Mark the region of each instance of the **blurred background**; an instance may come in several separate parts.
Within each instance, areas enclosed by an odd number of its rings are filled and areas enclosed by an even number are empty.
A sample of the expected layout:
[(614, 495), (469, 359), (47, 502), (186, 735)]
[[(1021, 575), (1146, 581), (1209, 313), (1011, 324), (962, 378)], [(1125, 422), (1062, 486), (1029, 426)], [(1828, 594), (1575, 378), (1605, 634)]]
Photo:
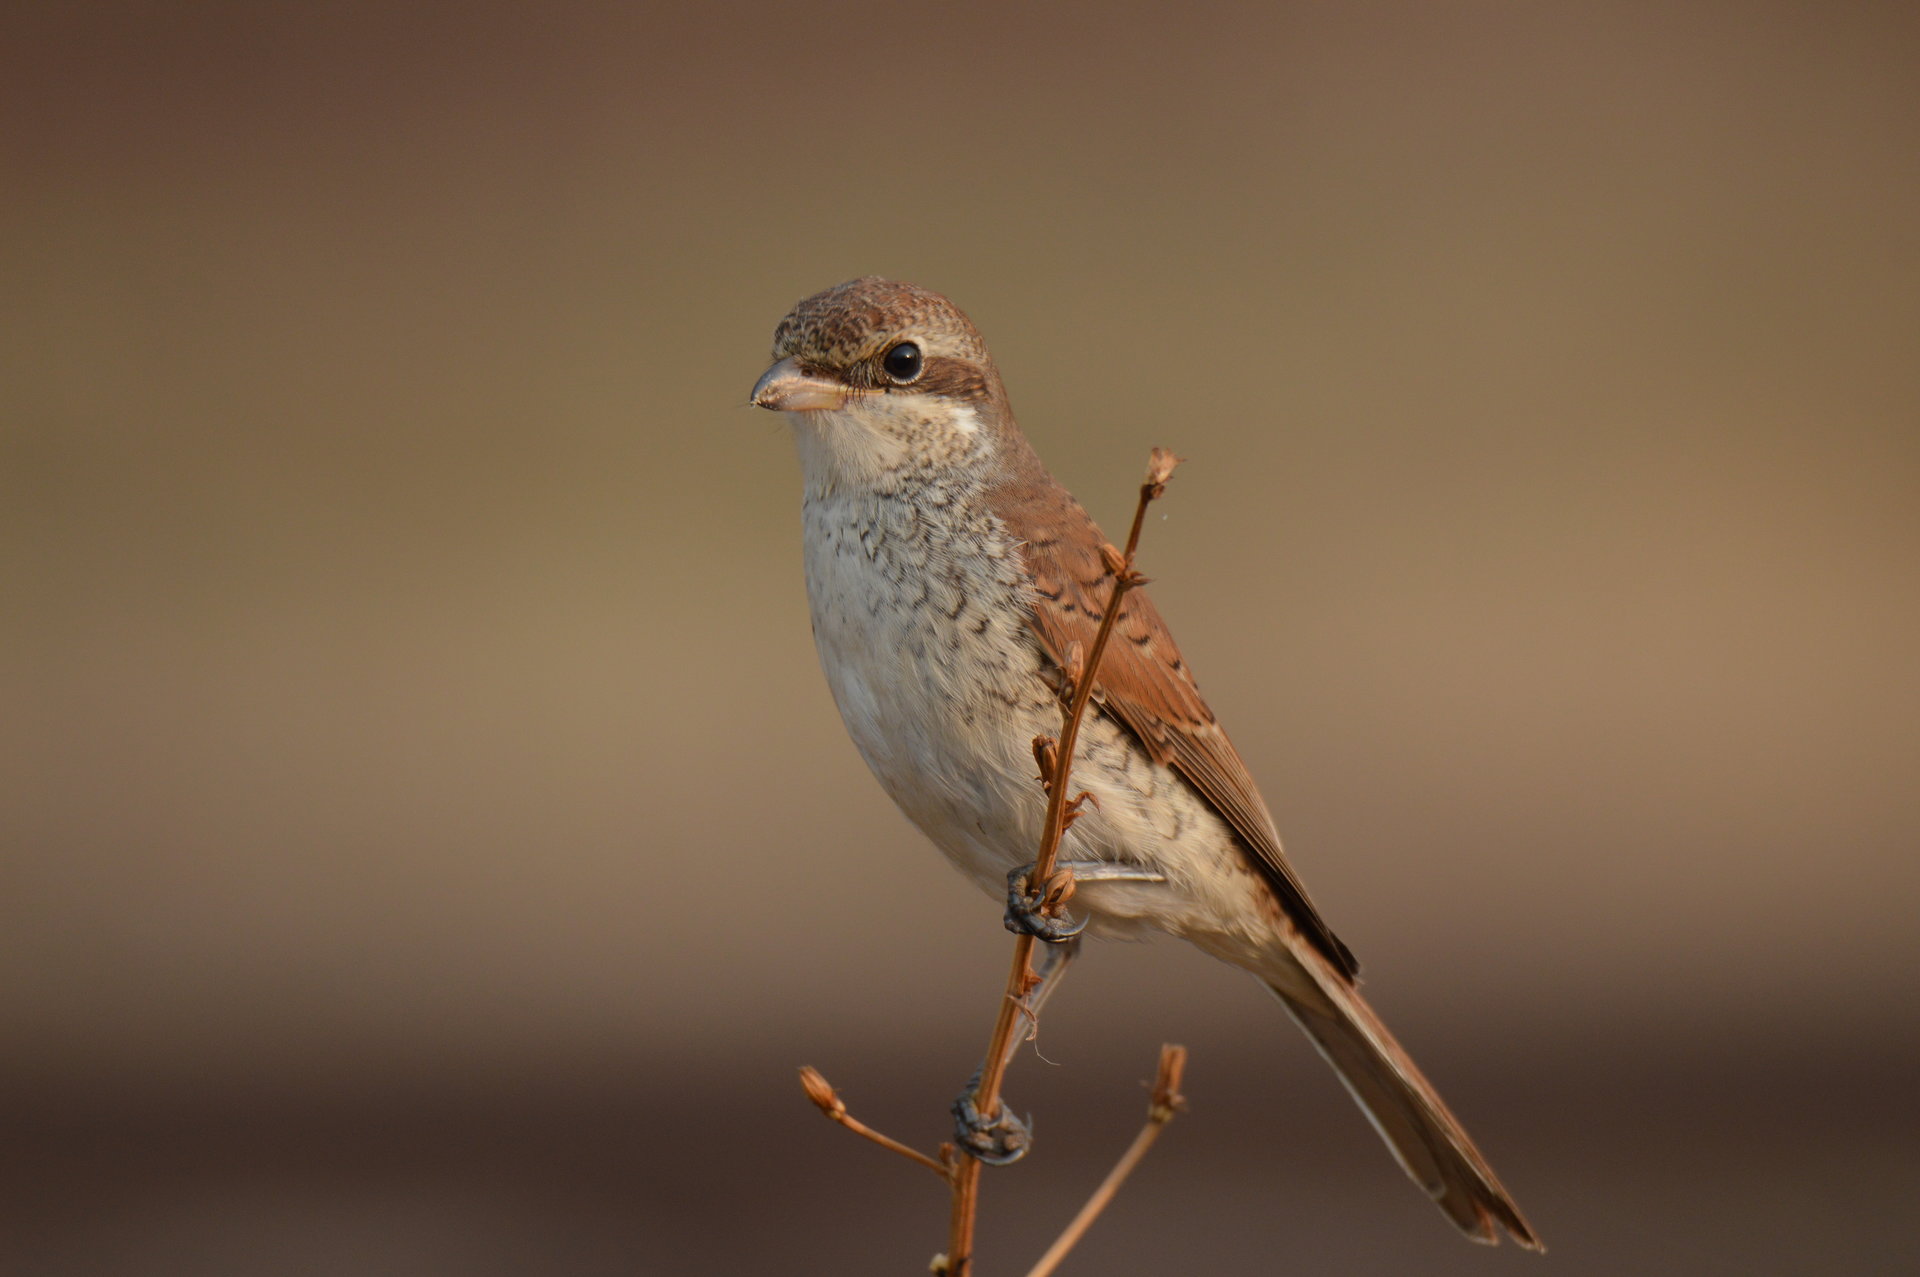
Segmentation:
[(1036, 1155), (987, 1181), (980, 1273), (1022, 1272), (1135, 1131), (1159, 1042), (1189, 1045), (1191, 1105), (1067, 1271), (1255, 1273), (1914, 1272), (1920, 1179), (1920, 673), (1920, 20), (1912, 6), (1582, 4), (662, 6), (658, 5), (16, 5), (5, 22), (0, 272), (0, 1270), (25, 1274), (919, 1273), (945, 1236), (940, 1186), (824, 1123), (801, 1098), (794, 1067), (819, 1065), (868, 1121), (928, 1147), (984, 1042), (1009, 948), (997, 915), (893, 812), (846, 741), (813, 659), (799, 571), (797, 470), (783, 421), (744, 406), (779, 317), (803, 294), (872, 271), (947, 291), (986, 331), (1036, 447), (1109, 528), (1124, 520), (1151, 444), (1189, 459), (1148, 531), (1143, 566), (1325, 912), (1368, 965), (1370, 994), (1459, 1110), (1552, 1248), (1546, 1259), (1466, 1246), (1403, 1179), (1327, 1071), (1251, 981), (1172, 945), (1102, 947), (1079, 967), (1010, 1088), (1040, 1131)]

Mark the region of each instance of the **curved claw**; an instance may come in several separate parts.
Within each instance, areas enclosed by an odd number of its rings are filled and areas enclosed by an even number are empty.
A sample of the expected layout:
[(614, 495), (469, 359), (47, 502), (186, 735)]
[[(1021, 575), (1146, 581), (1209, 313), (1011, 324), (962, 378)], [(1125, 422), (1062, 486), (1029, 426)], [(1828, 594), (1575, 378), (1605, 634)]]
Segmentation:
[(1072, 940), (1084, 930), (1090, 919), (1072, 920), (1066, 917), (1052, 918), (1041, 913), (1027, 893), (1026, 885), (1034, 865), (1030, 864), (1008, 871), (1009, 888), (1004, 922), (1007, 930), (1016, 934), (1028, 934), (1046, 943), (1059, 944)]
[(973, 1100), (973, 1087), (971, 1083), (954, 1103), (951, 1110), (955, 1120), (955, 1136), (958, 1147), (968, 1155), (987, 1165), (1008, 1165), (1018, 1160), (1030, 1150), (1032, 1142), (1031, 1127), (1012, 1113), (1003, 1100), (995, 1118), (990, 1121), (981, 1116)]

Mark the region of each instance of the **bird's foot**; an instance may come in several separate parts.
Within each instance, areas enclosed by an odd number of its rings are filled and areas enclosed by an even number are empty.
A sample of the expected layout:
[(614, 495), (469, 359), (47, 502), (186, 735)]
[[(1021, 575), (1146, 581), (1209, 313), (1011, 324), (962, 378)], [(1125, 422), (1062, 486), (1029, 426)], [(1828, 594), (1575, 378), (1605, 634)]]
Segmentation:
[(1011, 1164), (1025, 1155), (1031, 1149), (1032, 1135), (1029, 1124), (1015, 1116), (1003, 1100), (999, 1101), (996, 1115), (991, 1119), (982, 1117), (973, 1098), (980, 1076), (977, 1072), (953, 1104), (951, 1110), (955, 1120), (955, 1137), (958, 1147), (968, 1155), (985, 1164), (997, 1166)]
[[(1028, 881), (1035, 866), (1031, 863), (1009, 870), (1007, 904), (1004, 921), (1007, 930), (1016, 934), (1026, 934), (1049, 944), (1059, 944), (1074, 940), (1085, 928), (1089, 919), (1072, 920), (1065, 915), (1062, 906), (1073, 890), (1073, 869), (1064, 864), (1057, 868), (1053, 880), (1039, 886), (1039, 890), (1029, 895)], [(1059, 917), (1050, 916), (1047, 910), (1062, 909)]]

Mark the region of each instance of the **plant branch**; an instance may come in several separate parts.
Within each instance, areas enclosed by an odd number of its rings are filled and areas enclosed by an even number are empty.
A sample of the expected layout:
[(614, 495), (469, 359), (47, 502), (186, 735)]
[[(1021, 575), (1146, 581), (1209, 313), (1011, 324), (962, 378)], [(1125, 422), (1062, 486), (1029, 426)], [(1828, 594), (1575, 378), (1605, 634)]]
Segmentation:
[(1168, 1043), (1162, 1047), (1158, 1073), (1146, 1123), (1129, 1147), (1073, 1220), (1029, 1272), (1026, 1277), (1049, 1277), (1110, 1203), (1121, 1186), (1142, 1160), (1168, 1122), (1185, 1107), (1186, 1101), (1179, 1088), (1186, 1061), (1185, 1047)]
[(931, 1169), (945, 1182), (951, 1183), (952, 1176), (948, 1165), (879, 1132), (852, 1117), (837, 1092), (815, 1068), (807, 1066), (800, 1069), (801, 1083), (811, 1101), (831, 1120), (878, 1145)]
[[(1071, 879), (1054, 881), (1061, 838), (1079, 808), (1079, 800), (1070, 797), (1070, 779), (1078, 732), (1096, 687), (1098, 667), (1129, 591), (1146, 582), (1132, 567), (1148, 505), (1161, 496), (1178, 460), (1170, 451), (1155, 447), (1140, 491), (1125, 551), (1102, 545), (1102, 556), (1113, 582), (1091, 650), (1083, 652), (1077, 640), (1061, 655), (1069, 695), (1062, 708), (1062, 731), (1057, 743), (1041, 737), (1034, 742), (1048, 801), (1041, 840), (1027, 888), (1049, 911), (1060, 911), (1072, 889)], [(1030, 966), (1035, 937), (1023, 933), (1016, 937), (1010, 971), (973, 1100), (978, 1113), (990, 1117), (997, 1113), (1016, 1023), (1028, 1010), (1024, 1001), (1036, 981)], [(936, 1269), (950, 1277), (969, 1277), (977, 1212), (981, 1163), (964, 1156), (954, 1169), (948, 1252)]]

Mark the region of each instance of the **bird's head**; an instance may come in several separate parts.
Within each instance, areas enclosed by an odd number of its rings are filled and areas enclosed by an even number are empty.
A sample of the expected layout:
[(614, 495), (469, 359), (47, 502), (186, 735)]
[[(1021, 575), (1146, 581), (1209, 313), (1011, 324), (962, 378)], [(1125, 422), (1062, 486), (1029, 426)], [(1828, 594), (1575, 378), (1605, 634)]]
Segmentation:
[(772, 364), (751, 392), (754, 405), (786, 413), (795, 428), (809, 483), (875, 482), (900, 470), (948, 466), (975, 460), (992, 451), (1007, 422), (1004, 391), (982, 338), (965, 314), (939, 293), (871, 275), (833, 287), (799, 302), (775, 329)]

